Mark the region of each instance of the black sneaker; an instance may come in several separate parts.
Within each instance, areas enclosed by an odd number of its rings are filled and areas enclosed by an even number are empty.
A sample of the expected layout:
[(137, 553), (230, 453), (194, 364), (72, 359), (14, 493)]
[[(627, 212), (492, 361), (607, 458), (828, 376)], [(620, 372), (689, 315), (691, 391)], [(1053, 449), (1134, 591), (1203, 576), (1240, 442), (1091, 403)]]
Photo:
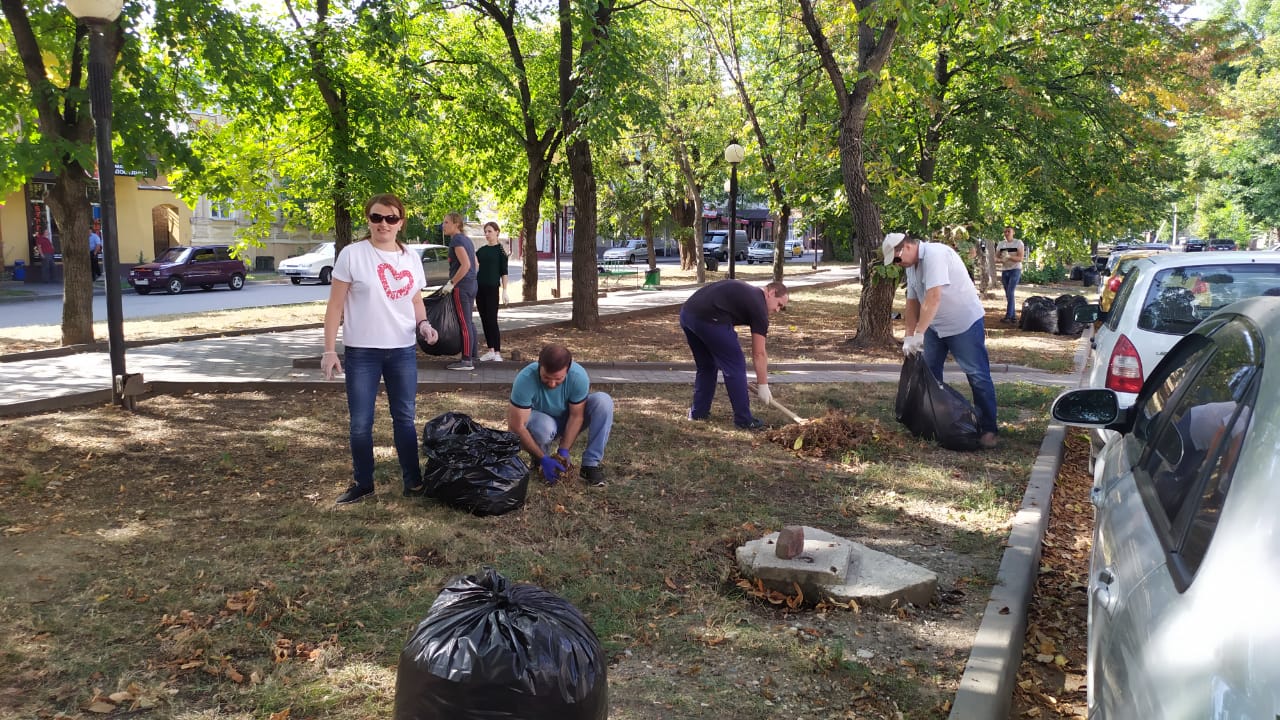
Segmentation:
[(449, 370), (453, 370), (470, 371), (474, 370), (474, 365), (471, 359), (464, 360), (461, 360), (450, 364), (445, 367)]
[(765, 424), (757, 418), (753, 418), (750, 422), (744, 425), (734, 424), (740, 429), (751, 431), (758, 431), (765, 428)]
[(405, 488), (403, 491), (403, 497), (423, 497), (426, 493), (426, 487), (424, 483), (421, 483), (411, 488)]
[(336, 505), (352, 504), (358, 502), (374, 493), (373, 487), (365, 488), (353, 484), (342, 494), (336, 499)]
[(605, 473), (601, 467), (597, 466), (587, 466), (585, 465), (580, 467), (580, 476), (584, 483), (590, 486), (599, 487), (606, 485)]
[(692, 421), (703, 421), (709, 419), (709, 414), (699, 415), (695, 415), (691, 408), (687, 414), (687, 418)]

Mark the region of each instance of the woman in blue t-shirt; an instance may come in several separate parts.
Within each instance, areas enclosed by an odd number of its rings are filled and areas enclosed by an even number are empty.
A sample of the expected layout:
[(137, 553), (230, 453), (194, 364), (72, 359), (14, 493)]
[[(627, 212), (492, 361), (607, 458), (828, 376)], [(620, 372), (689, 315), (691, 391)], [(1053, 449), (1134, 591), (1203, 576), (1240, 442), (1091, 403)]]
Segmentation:
[(477, 274), (478, 264), (474, 247), (470, 239), (464, 233), (465, 226), (461, 213), (449, 212), (442, 221), (442, 233), (449, 247), (449, 264), (450, 278), (442, 288), (444, 292), (451, 292), (453, 304), (458, 315), (462, 336), (461, 359), (446, 366), (451, 370), (473, 370), (477, 339), (474, 326), (473, 311), (477, 290)]

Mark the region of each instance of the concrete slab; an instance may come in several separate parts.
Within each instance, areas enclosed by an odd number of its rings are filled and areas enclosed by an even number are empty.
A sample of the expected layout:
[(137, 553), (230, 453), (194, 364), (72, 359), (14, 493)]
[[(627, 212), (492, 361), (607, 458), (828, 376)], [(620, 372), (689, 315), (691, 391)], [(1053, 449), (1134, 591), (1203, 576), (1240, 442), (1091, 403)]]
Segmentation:
[(775, 548), (779, 533), (774, 533), (736, 548), (736, 556), (740, 570), (745, 577), (760, 580), (767, 586), (783, 592), (791, 592), (795, 583), (809, 597), (823, 598), (843, 603), (853, 600), (864, 606), (886, 609), (907, 603), (923, 606), (931, 602), (936, 591), (937, 575), (927, 569), (815, 528), (805, 526), (804, 531), (804, 551), (793, 559), (776, 557)]

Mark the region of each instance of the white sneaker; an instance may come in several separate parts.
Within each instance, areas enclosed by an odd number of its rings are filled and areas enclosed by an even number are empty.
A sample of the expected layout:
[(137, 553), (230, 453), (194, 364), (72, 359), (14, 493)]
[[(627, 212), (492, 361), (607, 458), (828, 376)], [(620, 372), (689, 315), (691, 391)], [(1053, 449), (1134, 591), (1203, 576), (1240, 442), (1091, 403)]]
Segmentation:
[(501, 361), (502, 359), (500, 353), (490, 349), (478, 358), (480, 362), (495, 361)]

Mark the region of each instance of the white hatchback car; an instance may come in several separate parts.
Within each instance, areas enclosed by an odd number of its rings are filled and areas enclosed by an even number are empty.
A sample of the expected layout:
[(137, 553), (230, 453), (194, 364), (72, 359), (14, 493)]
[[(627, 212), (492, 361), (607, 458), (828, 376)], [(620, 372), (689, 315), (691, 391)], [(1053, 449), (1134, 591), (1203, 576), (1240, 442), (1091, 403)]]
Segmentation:
[(304, 254), (286, 259), (277, 266), (277, 273), (282, 276), (288, 277), (293, 285), (299, 285), (305, 279), (318, 280), (320, 284), (325, 285), (330, 284), (335, 257), (335, 242), (324, 242), (313, 247)]
[(1179, 341), (1152, 371), (1131, 409), (1120, 409), (1115, 391), (1094, 388), (1069, 391), (1055, 400), (1051, 412), (1055, 420), (1117, 434), (1104, 448), (1091, 499), (1096, 508), (1088, 583), (1088, 717), (1092, 720), (1197, 718), (1231, 720), (1280, 717), (1280, 557), (1280, 453), (1280, 363), (1276, 362), (1280, 344), (1280, 297), (1257, 297), (1233, 304), (1212, 316)]
[[(1086, 386), (1115, 390), (1122, 409), (1130, 407), (1149, 372), (1179, 339), (1220, 308), (1242, 299), (1268, 294), (1280, 294), (1280, 259), (1265, 253), (1226, 252), (1160, 254), (1138, 260), (1120, 288), (1102, 325), (1094, 335)], [(1085, 312), (1098, 314), (1097, 305), (1089, 305)]]

